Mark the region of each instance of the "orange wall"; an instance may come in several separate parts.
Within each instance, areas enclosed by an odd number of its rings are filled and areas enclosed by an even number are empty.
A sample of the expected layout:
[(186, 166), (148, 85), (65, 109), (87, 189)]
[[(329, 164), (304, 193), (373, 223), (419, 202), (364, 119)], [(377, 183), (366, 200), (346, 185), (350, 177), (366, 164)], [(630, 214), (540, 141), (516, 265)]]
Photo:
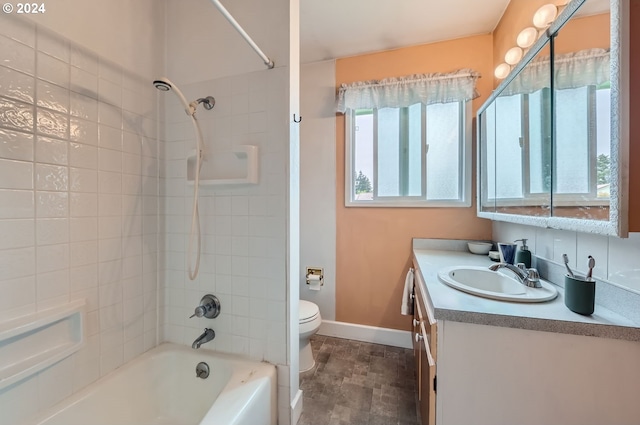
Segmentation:
[[(516, 45), (516, 38), (520, 31), (527, 27), (533, 26), (532, 22), (532, 18), (536, 10), (543, 5), (550, 2), (547, 0), (511, 0), (493, 33), (493, 64), (492, 69), (504, 62), (504, 57), (507, 51)], [(495, 79), (492, 71), (491, 76), (495, 88), (502, 80)]]
[[(361, 208), (344, 206), (344, 115), (336, 114), (337, 181), (336, 252), (336, 321), (407, 330), (411, 319), (399, 314), (401, 298), (405, 275), (410, 263), (412, 238), (491, 239), (491, 221), (476, 218), (476, 206), (465, 208)], [(422, 73), (448, 72), (463, 68), (472, 68), (484, 77), (478, 80), (477, 88), (481, 96), (473, 101), (473, 114), (492, 92), (492, 35), (483, 35), (455, 40), (341, 59), (336, 61), (336, 84)], [(472, 196), (475, 200), (475, 182)]]
[(554, 46), (554, 50), (556, 54), (561, 54), (578, 51), (591, 48), (601, 48), (608, 49), (610, 46), (610, 13), (603, 14), (571, 19), (558, 33)]

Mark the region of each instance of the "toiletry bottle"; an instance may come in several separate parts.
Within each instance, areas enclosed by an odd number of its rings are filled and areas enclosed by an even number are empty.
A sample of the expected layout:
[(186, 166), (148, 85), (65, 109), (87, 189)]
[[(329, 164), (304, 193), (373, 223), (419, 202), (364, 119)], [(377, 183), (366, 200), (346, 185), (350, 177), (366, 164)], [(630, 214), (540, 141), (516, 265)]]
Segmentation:
[(516, 243), (520, 241), (522, 242), (522, 246), (516, 253), (515, 259), (515, 263), (524, 263), (526, 268), (531, 268), (532, 259), (532, 255), (527, 246), (527, 239), (523, 239), (515, 240)]

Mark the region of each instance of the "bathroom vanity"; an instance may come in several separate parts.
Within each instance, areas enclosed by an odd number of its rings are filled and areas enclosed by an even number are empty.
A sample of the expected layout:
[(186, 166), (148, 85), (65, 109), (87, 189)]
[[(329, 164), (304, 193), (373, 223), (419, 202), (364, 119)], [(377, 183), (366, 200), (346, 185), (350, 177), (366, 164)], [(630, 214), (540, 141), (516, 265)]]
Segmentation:
[(636, 401), (640, 389), (640, 325), (598, 304), (592, 316), (583, 316), (572, 312), (564, 306), (562, 287), (558, 287), (558, 298), (543, 303), (521, 303), (500, 301), (478, 297), (447, 286), (438, 279), (438, 270), (458, 265), (489, 267), (492, 263), (488, 257), (470, 254), (466, 249), (466, 241), (414, 241), (415, 299), (413, 329), (417, 377), (423, 425), (502, 425), (571, 425), (640, 424), (640, 404)]

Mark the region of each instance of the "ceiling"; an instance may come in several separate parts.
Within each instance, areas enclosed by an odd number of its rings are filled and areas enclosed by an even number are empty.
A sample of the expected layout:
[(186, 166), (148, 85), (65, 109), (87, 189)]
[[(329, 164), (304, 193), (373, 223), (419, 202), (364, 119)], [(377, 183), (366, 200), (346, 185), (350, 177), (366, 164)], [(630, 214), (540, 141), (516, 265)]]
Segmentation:
[(360, 54), (481, 34), (488, 34), (494, 30), (510, 0), (332, 0), (300, 0), (301, 62), (306, 63)]

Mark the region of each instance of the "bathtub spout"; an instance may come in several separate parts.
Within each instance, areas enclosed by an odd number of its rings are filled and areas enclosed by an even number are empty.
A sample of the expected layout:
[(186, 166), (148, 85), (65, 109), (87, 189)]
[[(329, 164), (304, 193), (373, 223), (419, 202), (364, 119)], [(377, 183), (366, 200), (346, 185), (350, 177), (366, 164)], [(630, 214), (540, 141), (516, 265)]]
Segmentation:
[(214, 339), (215, 338), (215, 334), (214, 330), (209, 328), (205, 328), (203, 334), (202, 334), (193, 342), (192, 347), (194, 349), (198, 349), (201, 345), (210, 341)]

